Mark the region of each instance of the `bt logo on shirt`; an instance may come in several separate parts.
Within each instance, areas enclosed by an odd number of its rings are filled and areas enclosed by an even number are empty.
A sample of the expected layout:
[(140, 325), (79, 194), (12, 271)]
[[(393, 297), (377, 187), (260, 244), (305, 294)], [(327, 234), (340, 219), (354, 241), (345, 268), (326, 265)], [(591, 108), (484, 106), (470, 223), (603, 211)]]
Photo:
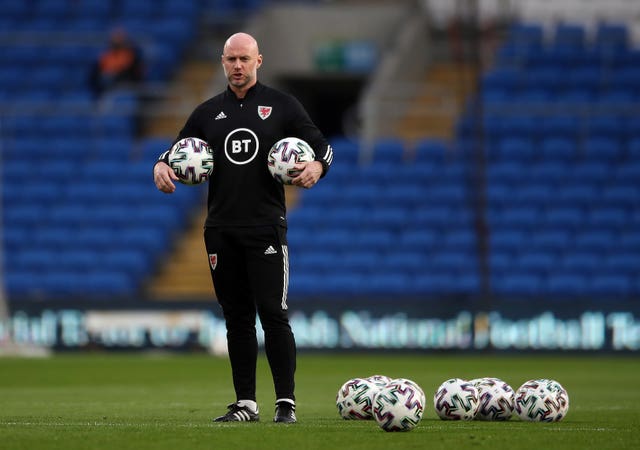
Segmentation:
[(257, 136), (253, 131), (247, 128), (239, 128), (230, 132), (225, 139), (224, 146), (225, 155), (232, 164), (242, 165), (249, 163), (257, 156), (259, 148), (259, 144)]

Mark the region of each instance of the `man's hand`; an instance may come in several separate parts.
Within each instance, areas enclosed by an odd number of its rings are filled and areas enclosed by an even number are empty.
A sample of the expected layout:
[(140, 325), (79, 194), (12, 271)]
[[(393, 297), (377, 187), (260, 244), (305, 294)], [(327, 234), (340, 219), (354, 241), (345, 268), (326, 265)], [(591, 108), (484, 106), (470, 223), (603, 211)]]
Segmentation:
[(323, 171), (322, 163), (318, 161), (313, 161), (309, 162), (303, 162), (299, 163), (294, 166), (295, 169), (301, 170), (301, 173), (296, 177), (291, 180), (293, 185), (294, 185), (308, 189), (312, 187), (317, 183), (321, 176)]
[(163, 162), (158, 162), (154, 167), (153, 172), (154, 178), (154, 182), (158, 190), (165, 193), (169, 194), (175, 191), (176, 187), (173, 181), (178, 181), (178, 178), (170, 166)]

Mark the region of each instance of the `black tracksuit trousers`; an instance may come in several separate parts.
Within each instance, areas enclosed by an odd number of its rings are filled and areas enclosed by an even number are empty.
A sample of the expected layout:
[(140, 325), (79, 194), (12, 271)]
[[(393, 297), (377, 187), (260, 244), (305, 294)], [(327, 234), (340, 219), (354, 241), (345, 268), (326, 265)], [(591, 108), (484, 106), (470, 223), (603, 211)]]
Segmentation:
[(237, 400), (256, 400), (256, 368), (258, 352), (256, 333), (256, 312), (259, 317), (265, 336), (265, 351), (273, 378), (276, 400), (285, 399), (294, 400), (294, 375), (296, 367), (296, 350), (294, 336), (290, 327), (287, 309), (287, 295), (289, 276), (289, 267), (286, 228), (275, 225), (271, 226), (225, 227), (206, 227), (204, 234), (206, 250), (209, 256), (211, 274), (216, 293), (226, 322), (228, 348), (234, 386)]

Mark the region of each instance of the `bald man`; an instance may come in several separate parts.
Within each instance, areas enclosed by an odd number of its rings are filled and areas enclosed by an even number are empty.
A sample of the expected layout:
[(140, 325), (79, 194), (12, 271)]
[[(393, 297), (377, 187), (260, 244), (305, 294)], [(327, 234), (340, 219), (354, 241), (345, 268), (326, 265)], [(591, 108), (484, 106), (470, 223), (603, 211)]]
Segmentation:
[[(238, 33), (229, 37), (224, 45), (221, 61), (227, 81), (226, 90), (197, 106), (174, 141), (189, 137), (206, 140), (214, 152), (214, 169), (208, 183), (208, 212), (204, 226), (204, 238), (212, 280), (226, 325), (229, 356), (236, 399), (225, 414), (215, 418), (216, 422), (259, 421), (259, 410), (256, 395), (256, 371), (258, 348), (256, 333), (256, 317), (260, 318), (265, 337), (265, 350), (274, 383), (276, 408), (273, 420), (277, 423), (296, 423), (295, 396), (296, 344), (289, 322), (287, 297), (289, 272), (285, 194), (283, 185), (272, 177), (267, 168), (268, 152), (275, 142), (286, 137), (297, 137), (306, 141), (315, 150), (315, 161), (299, 163), (300, 174), (293, 180), (293, 184), (302, 188), (311, 188), (326, 174), (333, 160), (333, 152), (328, 142), (298, 100), (287, 94), (258, 82), (258, 70), (264, 61), (256, 41), (250, 34)], [(178, 178), (168, 164), (168, 149), (159, 158), (154, 167), (154, 182), (160, 191), (169, 194), (175, 191)]]

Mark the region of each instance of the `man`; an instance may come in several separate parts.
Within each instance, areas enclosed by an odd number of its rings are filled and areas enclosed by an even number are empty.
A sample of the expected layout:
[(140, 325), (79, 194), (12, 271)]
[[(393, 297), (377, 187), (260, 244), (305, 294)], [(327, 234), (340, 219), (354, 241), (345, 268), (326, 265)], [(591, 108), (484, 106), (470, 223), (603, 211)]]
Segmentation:
[[(190, 116), (177, 138), (196, 137), (207, 141), (214, 151), (214, 169), (209, 181), (208, 206), (204, 235), (213, 282), (226, 323), (228, 348), (236, 401), (228, 406), (228, 412), (213, 420), (219, 422), (260, 420), (256, 398), (256, 368), (258, 349), (256, 337), (256, 311), (259, 316), (265, 336), (265, 351), (271, 370), (275, 389), (276, 407), (274, 421), (280, 423), (296, 423), (294, 385), (294, 375), (296, 367), (296, 348), (287, 313), (288, 259), (284, 187), (269, 174), (266, 157), (272, 145), (283, 137), (295, 136), (308, 142), (315, 152), (317, 160), (296, 165), (302, 172), (292, 181), (295, 186), (311, 188), (326, 174), (333, 159), (332, 149), (296, 98), (257, 82), (257, 71), (263, 61), (256, 40), (248, 34), (238, 33), (228, 38), (223, 48), (222, 65), (229, 85), (225, 91), (199, 105)], [(166, 163), (168, 152), (164, 152), (154, 167), (154, 181), (158, 189), (166, 193), (174, 193), (177, 177)]]
[(125, 29), (121, 28), (115, 28), (110, 35), (108, 48), (103, 51), (91, 67), (90, 80), (90, 86), (96, 98), (108, 90), (113, 89), (122, 85), (132, 85), (143, 80), (144, 76), (144, 65), (141, 51), (129, 37)]

